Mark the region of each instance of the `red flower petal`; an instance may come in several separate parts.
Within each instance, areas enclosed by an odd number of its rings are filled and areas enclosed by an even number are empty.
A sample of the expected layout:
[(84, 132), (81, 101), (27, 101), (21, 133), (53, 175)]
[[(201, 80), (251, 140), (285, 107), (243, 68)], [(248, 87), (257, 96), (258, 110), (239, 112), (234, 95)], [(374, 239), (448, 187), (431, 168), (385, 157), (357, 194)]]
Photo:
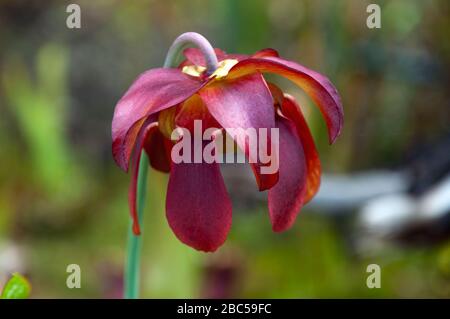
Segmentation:
[(279, 56), (278, 52), (274, 49), (270, 48), (267, 48), (260, 50), (256, 52), (256, 53), (252, 55), (252, 58), (272, 57), (279, 57)]
[(280, 162), (278, 183), (268, 191), (268, 201), (269, 213), (273, 230), (277, 232), (286, 230), (292, 226), (299, 211), (302, 206), (306, 187), (306, 169), (305, 158), (302, 146), (296, 134), (295, 127), (291, 121), (283, 118), (277, 118), (276, 122), (279, 129), (280, 138), (279, 151)]
[(143, 145), (149, 134), (154, 130), (158, 130), (157, 126), (157, 122), (155, 122), (154, 117), (149, 117), (145, 122), (142, 129), (137, 136), (136, 145), (133, 151), (132, 170), (132, 176), (129, 188), (128, 198), (129, 204), (130, 213), (133, 220), (133, 231), (136, 235), (140, 234), (139, 220), (138, 218), (136, 198), (138, 178), (139, 168)]
[(133, 148), (137, 134), (140, 130), (146, 116), (175, 105), (185, 100), (198, 91), (206, 82), (201, 82), (184, 74), (179, 69), (160, 68), (150, 70), (140, 75), (117, 104), (115, 110), (112, 123), (113, 155), (116, 162), (123, 170), (127, 171), (132, 148)]
[(207, 106), (210, 113), (227, 132), (236, 140), (237, 144), (240, 148), (250, 160), (258, 184), (260, 190), (268, 189), (274, 185), (278, 178), (278, 173), (270, 174), (274, 176), (265, 176), (260, 171), (261, 166), (271, 165), (261, 163), (258, 158), (254, 158), (255, 152), (250, 152), (249, 145), (244, 130), (234, 132), (231, 130), (240, 128), (244, 129), (253, 128), (255, 129), (266, 128), (268, 133), (267, 143), (264, 150), (258, 150), (266, 154), (270, 147), (270, 129), (275, 127), (274, 118), (275, 118), (272, 97), (266, 83), (260, 74), (253, 74), (231, 81), (226, 80), (214, 82), (200, 90), (199, 94)]
[(228, 74), (228, 79), (236, 78), (256, 72), (270, 72), (279, 74), (291, 80), (308, 93), (319, 107), (326, 121), (329, 133), (329, 140), (332, 144), (340, 134), (343, 123), (343, 110), (340, 97), (336, 89), (326, 77), (299, 64), (276, 57), (272, 57), (255, 58), (251, 58), (241, 61), (234, 66)]
[(200, 120), (202, 124), (203, 131), (211, 127), (217, 128), (221, 125), (212, 117), (205, 104), (198, 94), (196, 94), (191, 97), (181, 104), (179, 108), (175, 118), (175, 122), (176, 126), (188, 129), (188, 130), (193, 131), (194, 127), (194, 120)]
[(145, 140), (144, 144), (144, 148), (149, 158), (150, 164), (153, 168), (159, 171), (167, 173), (170, 171), (170, 156), (171, 146), (172, 142), (165, 138), (159, 129), (152, 129), (148, 134)]
[(209, 252), (214, 251), (225, 242), (226, 238), (231, 226), (232, 218), (232, 206), (223, 180), (220, 171), (218, 163), (179, 163), (181, 164), (172, 163), (171, 171), (168, 186), (166, 204), (166, 214), (170, 226), (180, 241), (198, 250)]
[(306, 192), (304, 200), (304, 205), (311, 200), (317, 192), (320, 186), (321, 170), (321, 165), (318, 153), (316, 149), (315, 144), (308, 126), (302, 113), (300, 107), (292, 96), (285, 94), (281, 107), (283, 115), (293, 121), (296, 127), (296, 130), (302, 144), (306, 159), (307, 175), (307, 183)]

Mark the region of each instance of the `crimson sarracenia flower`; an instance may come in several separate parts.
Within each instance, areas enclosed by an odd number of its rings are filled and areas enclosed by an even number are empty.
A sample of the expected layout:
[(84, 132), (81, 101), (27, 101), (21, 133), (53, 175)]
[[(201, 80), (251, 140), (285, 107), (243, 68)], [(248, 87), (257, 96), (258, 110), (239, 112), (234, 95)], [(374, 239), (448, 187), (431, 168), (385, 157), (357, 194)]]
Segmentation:
[[(279, 232), (290, 228), (302, 206), (317, 193), (320, 182), (321, 168), (317, 150), (299, 106), (293, 97), (283, 93), (276, 85), (266, 82), (263, 73), (275, 73), (291, 80), (307, 93), (319, 108), (327, 124), (330, 143), (334, 142), (340, 133), (343, 123), (343, 111), (340, 98), (335, 88), (326, 77), (299, 64), (281, 58), (274, 49), (264, 49), (250, 56), (240, 55), (229, 55), (216, 48), (219, 66), (213, 74), (207, 75), (204, 56), (199, 49), (190, 48), (183, 51), (185, 59), (178, 68), (158, 68), (149, 70), (140, 75), (116, 105), (112, 124), (113, 156), (118, 165), (126, 172), (132, 160), (132, 177), (129, 194), (130, 209), (133, 220), (133, 232), (140, 233), (136, 209), (136, 186), (141, 150), (145, 149), (153, 168), (170, 173), (166, 202), (166, 213), (169, 224), (175, 234), (183, 243), (201, 251), (213, 251), (223, 244), (230, 229), (232, 217), (232, 205), (217, 163), (176, 163), (171, 160), (170, 151), (174, 142), (170, 140), (171, 131), (177, 127), (191, 128), (194, 120), (201, 119), (204, 127), (233, 128), (279, 128), (279, 168), (276, 173), (264, 175), (260, 171), (262, 164), (257, 161), (251, 164), (259, 190), (268, 190), (268, 207), (273, 230)], [(249, 157), (245, 137), (237, 135), (234, 142)]]

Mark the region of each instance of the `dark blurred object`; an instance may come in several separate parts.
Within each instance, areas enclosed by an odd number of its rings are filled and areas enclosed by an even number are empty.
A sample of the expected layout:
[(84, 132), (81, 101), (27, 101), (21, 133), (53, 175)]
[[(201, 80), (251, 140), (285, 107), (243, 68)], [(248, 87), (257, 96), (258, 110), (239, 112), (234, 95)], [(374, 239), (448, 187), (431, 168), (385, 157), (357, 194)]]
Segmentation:
[(376, 198), (366, 203), (362, 208), (360, 213), (359, 224), (362, 228), (364, 236), (368, 235), (377, 238), (394, 241), (403, 245), (419, 245), (434, 244), (444, 242), (450, 238), (450, 174), (440, 182), (435, 185), (426, 192), (419, 196), (414, 196), (404, 193), (392, 194)]
[(231, 298), (236, 295), (243, 270), (243, 260), (239, 257), (237, 253), (232, 250), (227, 250), (211, 257), (207, 260), (207, 264), (204, 266), (202, 296), (204, 298), (213, 298), (217, 299), (222, 298)]
[(409, 191), (413, 194), (420, 194), (426, 191), (435, 184), (445, 177), (450, 171), (450, 130), (449, 134), (442, 139), (431, 143), (427, 145), (420, 146), (415, 149), (409, 157), (409, 163), (406, 163), (408, 172), (412, 179)]
[(0, 4), (0, 25), (4, 25), (17, 27), (16, 31), (25, 30), (29, 28), (39, 20), (48, 10), (56, 1), (49, 0), (44, 3), (38, 0), (17, 0), (15, 1), (2, 1)]

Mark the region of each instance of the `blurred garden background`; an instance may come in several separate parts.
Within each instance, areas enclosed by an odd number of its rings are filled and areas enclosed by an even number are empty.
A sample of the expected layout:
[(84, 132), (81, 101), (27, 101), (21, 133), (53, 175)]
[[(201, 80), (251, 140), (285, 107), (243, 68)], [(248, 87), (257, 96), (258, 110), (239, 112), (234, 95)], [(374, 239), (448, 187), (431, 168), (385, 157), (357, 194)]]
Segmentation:
[[(284, 0), (74, 1), (81, 6), (81, 29), (66, 28), (66, 1), (2, 0), (0, 6), (0, 288), (14, 270), (24, 274), (33, 285), (32, 298), (120, 298), (129, 220), (127, 201), (128, 176), (117, 167), (112, 159), (110, 128), (115, 104), (138, 74), (147, 69), (161, 66), (169, 46), (179, 34), (189, 31), (201, 32), (213, 45), (231, 53), (252, 53), (267, 46), (277, 49), (281, 55), (327, 75), (338, 89), (343, 99), (345, 122), (342, 135), (332, 147), (328, 146), (325, 126), (320, 114), (309, 99), (290, 82), (277, 77), (272, 78), (301, 101), (321, 156), (324, 173), (322, 190), (315, 200), (303, 208), (294, 227), (288, 232), (276, 234), (271, 231), (264, 194), (258, 194), (253, 180), (245, 181), (247, 168), (224, 167), (224, 173), (233, 201), (233, 225), (228, 241), (214, 254), (200, 253), (180, 243), (168, 227), (164, 211), (167, 176), (150, 171), (147, 207), (144, 220), (141, 297), (262, 297), (266, 298), (353, 297), (450, 297), (450, 40), (450, 2), (446, 0), (328, 0), (320, 1)], [(374, 1), (381, 7), (382, 28), (367, 29), (367, 6)], [(378, 264), (382, 270), (380, 290), (366, 287), (368, 264)], [(82, 278), (80, 289), (67, 289), (68, 264), (80, 264)]]

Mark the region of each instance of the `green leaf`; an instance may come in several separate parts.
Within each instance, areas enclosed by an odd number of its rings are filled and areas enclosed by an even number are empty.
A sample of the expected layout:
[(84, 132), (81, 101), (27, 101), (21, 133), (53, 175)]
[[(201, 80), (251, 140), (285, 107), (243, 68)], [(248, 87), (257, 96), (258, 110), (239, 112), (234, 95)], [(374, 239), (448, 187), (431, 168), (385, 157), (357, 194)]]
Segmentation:
[(1, 299), (26, 299), (29, 295), (31, 290), (31, 286), (27, 279), (18, 273), (13, 273), (12, 277), (6, 284), (1, 295)]

